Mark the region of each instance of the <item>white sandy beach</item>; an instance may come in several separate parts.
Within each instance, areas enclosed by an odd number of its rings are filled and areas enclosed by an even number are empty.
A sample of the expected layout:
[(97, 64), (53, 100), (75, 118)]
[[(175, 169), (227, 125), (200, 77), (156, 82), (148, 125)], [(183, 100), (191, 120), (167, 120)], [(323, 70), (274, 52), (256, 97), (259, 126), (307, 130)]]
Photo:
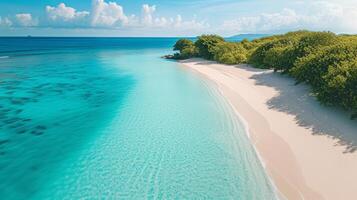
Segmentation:
[(302, 84), (296, 86), (293, 79), (268, 70), (255, 69), (245, 65), (235, 66), (229, 66), (199, 59), (191, 59), (180, 62), (186, 67), (192, 69), (215, 83), (225, 97), (239, 114), (247, 123), (251, 139), (262, 158), (268, 173), (272, 178), (283, 198), (290, 199), (301, 199), (316, 200), (320, 199), (339, 200), (352, 200), (357, 199), (357, 150), (357, 121), (351, 121), (348, 114), (335, 108), (330, 108), (320, 105), (309, 93), (309, 87)]

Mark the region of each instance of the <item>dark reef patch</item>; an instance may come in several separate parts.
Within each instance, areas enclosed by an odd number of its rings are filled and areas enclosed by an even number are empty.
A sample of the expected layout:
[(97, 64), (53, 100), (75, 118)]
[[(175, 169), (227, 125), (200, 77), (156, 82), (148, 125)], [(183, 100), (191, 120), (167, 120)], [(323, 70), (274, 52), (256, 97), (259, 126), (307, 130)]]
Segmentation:
[(0, 146), (6, 144), (10, 142), (10, 140), (6, 139), (2, 140), (0, 140)]
[(28, 130), (23, 128), (18, 130), (15, 132), (18, 134), (25, 134)]
[(41, 130), (46, 130), (47, 128), (48, 127), (41, 125), (39, 125), (35, 127), (36, 129)]
[(44, 132), (42, 131), (36, 130), (32, 130), (31, 133), (32, 135), (39, 136), (44, 134)]

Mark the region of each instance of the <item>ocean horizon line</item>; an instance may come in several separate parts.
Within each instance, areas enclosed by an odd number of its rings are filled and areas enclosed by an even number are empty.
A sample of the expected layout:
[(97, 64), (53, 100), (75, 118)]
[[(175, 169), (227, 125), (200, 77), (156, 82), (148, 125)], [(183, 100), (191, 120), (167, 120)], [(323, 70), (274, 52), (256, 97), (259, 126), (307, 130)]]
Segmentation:
[[(15, 36), (11, 36), (3, 35), (5, 36), (0, 36), (0, 38), (121, 38), (125, 39), (129, 38), (146, 38), (151, 39), (160, 38), (167, 38), (172, 39), (181, 38), (185, 38), (189, 39), (191, 38), (193, 39), (198, 37), (196, 36), (49, 36), (41, 36), (31, 35)], [(228, 36), (224, 36), (224, 38), (232, 38), (242, 36), (258, 36), (256, 35), (266, 36), (273, 35), (273, 33), (247, 33), (243, 34), (237, 34)], [(206, 35), (216, 35), (213, 33), (206, 33)]]

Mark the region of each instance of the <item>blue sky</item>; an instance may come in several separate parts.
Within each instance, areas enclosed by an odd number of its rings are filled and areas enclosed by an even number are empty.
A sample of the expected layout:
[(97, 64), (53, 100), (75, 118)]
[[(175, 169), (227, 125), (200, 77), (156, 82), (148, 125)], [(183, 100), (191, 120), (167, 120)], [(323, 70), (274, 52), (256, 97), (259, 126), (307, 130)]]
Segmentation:
[(357, 33), (357, 0), (323, 0), (319, 1), (297, 0), (184, 0), (177, 1), (171, 0), (53, 0), (0, 0), (0, 35), (12, 36), (25, 35), (50, 36), (193, 36), (205, 33), (214, 33), (226, 36), (244, 33), (281, 33), (300, 29), (319, 30), (327, 30), (339, 33)]

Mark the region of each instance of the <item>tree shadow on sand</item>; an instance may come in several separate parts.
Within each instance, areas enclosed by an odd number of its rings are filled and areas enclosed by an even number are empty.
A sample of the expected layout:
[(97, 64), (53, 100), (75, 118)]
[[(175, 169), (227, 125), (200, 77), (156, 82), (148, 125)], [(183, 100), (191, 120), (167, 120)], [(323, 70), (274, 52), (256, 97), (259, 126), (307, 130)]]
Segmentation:
[[(287, 113), (294, 116), (297, 124), (308, 129), (311, 129), (314, 135), (324, 135), (336, 139), (336, 146), (341, 146), (345, 147), (344, 153), (354, 153), (357, 149), (357, 120), (350, 120), (350, 114), (336, 107), (328, 107), (320, 104), (312, 94), (311, 94), (309, 86), (302, 84), (296, 86), (294, 79), (284, 75), (265, 70), (259, 70), (263, 72), (252, 76), (251, 79), (255, 80), (255, 84), (259, 85), (272, 87), (277, 90), (279, 94), (266, 102), (270, 109), (272, 109)], [(241, 67), (246, 70), (252, 70), (246, 67)]]

